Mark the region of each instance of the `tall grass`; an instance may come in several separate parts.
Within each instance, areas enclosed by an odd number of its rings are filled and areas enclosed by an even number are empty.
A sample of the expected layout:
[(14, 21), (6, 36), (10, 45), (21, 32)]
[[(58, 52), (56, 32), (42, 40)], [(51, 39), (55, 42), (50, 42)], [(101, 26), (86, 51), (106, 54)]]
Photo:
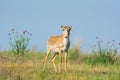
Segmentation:
[[(48, 60), (47, 65), (45, 71), (43, 71), (43, 62), (45, 54), (42, 52), (36, 52), (32, 51), (28, 53), (30, 54), (26, 54), (23, 56), (19, 55), (17, 56), (13, 53), (9, 51), (0, 52), (0, 80), (116, 80), (120, 79), (120, 63), (119, 63), (115, 65), (110, 64), (104, 65), (99, 65), (102, 63), (97, 63), (94, 67), (92, 61), (90, 64), (89, 60), (95, 58), (94, 53), (88, 54), (84, 54), (78, 51), (79, 54), (72, 53), (77, 50), (75, 47), (70, 50), (72, 52), (68, 53), (74, 55), (72, 54), (79, 55), (75, 57), (77, 58), (71, 58), (71, 56), (69, 56), (68, 65), (68, 72), (61, 72), (63, 73), (56, 72), (54, 71), (52, 63), (49, 61)], [(115, 55), (117, 56), (119, 61), (120, 61), (120, 57), (119, 55)], [(88, 63), (86, 62), (88, 59)], [(59, 63), (57, 62), (56, 62), (57, 64)], [(50, 56), (49, 59), (50, 61)], [(76, 50), (73, 50), (74, 49)]]
[(100, 64), (109, 65), (107, 64), (115, 65), (113, 64), (118, 64), (119, 63), (119, 59), (118, 61), (119, 58), (118, 58), (119, 54), (117, 54), (117, 49), (119, 49), (115, 47), (114, 43), (115, 41), (114, 40), (110, 41), (106, 40), (108, 41), (104, 41), (98, 38), (97, 37), (97, 42), (92, 48), (92, 54), (89, 55), (89, 57), (86, 57), (82, 60), (85, 60), (86, 63), (95, 65)]
[(113, 64), (116, 62), (115, 57), (117, 54), (117, 49), (114, 45), (114, 41), (108, 41), (104, 42), (103, 40), (99, 39), (96, 46), (94, 46), (94, 48), (93, 53), (94, 53), (96, 57), (95, 62), (98, 62), (106, 64), (108, 63)]

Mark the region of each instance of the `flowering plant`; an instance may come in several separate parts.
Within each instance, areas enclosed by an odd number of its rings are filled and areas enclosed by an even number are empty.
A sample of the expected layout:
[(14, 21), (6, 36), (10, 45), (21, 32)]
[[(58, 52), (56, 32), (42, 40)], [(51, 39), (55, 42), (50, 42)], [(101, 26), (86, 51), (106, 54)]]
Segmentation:
[(9, 37), (9, 41), (10, 39), (9, 43), (13, 52), (16, 54), (22, 54), (22, 55), (26, 53), (28, 50), (29, 52), (29, 46), (30, 38), (32, 34), (29, 32), (26, 31), (28, 30), (25, 30), (21, 33), (23, 34), (17, 34), (19, 33), (14, 31), (16, 30), (14, 28), (12, 29), (11, 30), (9, 34), (8, 33)]

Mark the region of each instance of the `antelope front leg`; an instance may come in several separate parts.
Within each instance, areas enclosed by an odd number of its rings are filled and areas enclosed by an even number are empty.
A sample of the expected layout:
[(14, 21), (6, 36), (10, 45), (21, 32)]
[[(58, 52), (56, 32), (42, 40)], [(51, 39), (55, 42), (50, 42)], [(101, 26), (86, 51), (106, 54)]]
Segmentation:
[(60, 67), (59, 71), (62, 72), (62, 54), (60, 50), (59, 55)]
[(65, 55), (65, 72), (67, 72), (67, 56), (68, 52), (66, 52)]

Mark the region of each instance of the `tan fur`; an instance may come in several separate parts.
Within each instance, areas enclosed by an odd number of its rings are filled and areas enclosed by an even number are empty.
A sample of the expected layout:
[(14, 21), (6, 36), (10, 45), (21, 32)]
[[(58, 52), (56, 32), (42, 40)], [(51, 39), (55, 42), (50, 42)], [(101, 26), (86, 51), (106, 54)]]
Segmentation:
[(61, 35), (59, 36), (51, 36), (48, 40), (47, 45), (57, 45), (55, 46), (62, 44), (63, 44), (63, 36)]
[(52, 60), (55, 71), (57, 71), (56, 65), (55, 64), (55, 60), (58, 54), (59, 56), (60, 65), (60, 69), (59, 69), (61, 73), (62, 71), (62, 54), (64, 51), (65, 55), (65, 71), (67, 71), (67, 59), (68, 49), (70, 45), (69, 37), (70, 31), (72, 27), (65, 26), (61, 26), (61, 28), (63, 31), (63, 35), (56, 36), (52, 36), (48, 39), (47, 44), (47, 52), (44, 62), (44, 70), (45, 68), (46, 61), (51, 51), (55, 53), (54, 54), (52, 58)]

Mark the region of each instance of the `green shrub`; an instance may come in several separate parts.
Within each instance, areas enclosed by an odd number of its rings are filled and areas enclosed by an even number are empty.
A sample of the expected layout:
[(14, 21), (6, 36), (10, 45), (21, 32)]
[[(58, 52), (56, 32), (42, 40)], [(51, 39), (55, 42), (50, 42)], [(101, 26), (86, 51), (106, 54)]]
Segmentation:
[(112, 41), (108, 41), (104, 42), (103, 40), (97, 38), (97, 40), (98, 40), (96, 45), (94, 45), (92, 49), (93, 49), (93, 52), (92, 53), (94, 54), (92, 59), (91, 57), (91, 61), (93, 62), (93, 64), (101, 63), (102, 64), (109, 64), (107, 63), (114, 64), (115, 62), (114, 56), (115, 57), (117, 53), (117, 49), (114, 45), (114, 40)]
[(21, 33), (23, 34), (19, 34), (17, 31), (16, 33), (14, 28), (12, 29), (11, 30), (9, 34), (8, 33), (9, 37), (9, 43), (12, 50), (15, 54), (20, 54), (24, 55), (29, 49), (29, 44), (31, 33), (30, 33), (25, 30)]

